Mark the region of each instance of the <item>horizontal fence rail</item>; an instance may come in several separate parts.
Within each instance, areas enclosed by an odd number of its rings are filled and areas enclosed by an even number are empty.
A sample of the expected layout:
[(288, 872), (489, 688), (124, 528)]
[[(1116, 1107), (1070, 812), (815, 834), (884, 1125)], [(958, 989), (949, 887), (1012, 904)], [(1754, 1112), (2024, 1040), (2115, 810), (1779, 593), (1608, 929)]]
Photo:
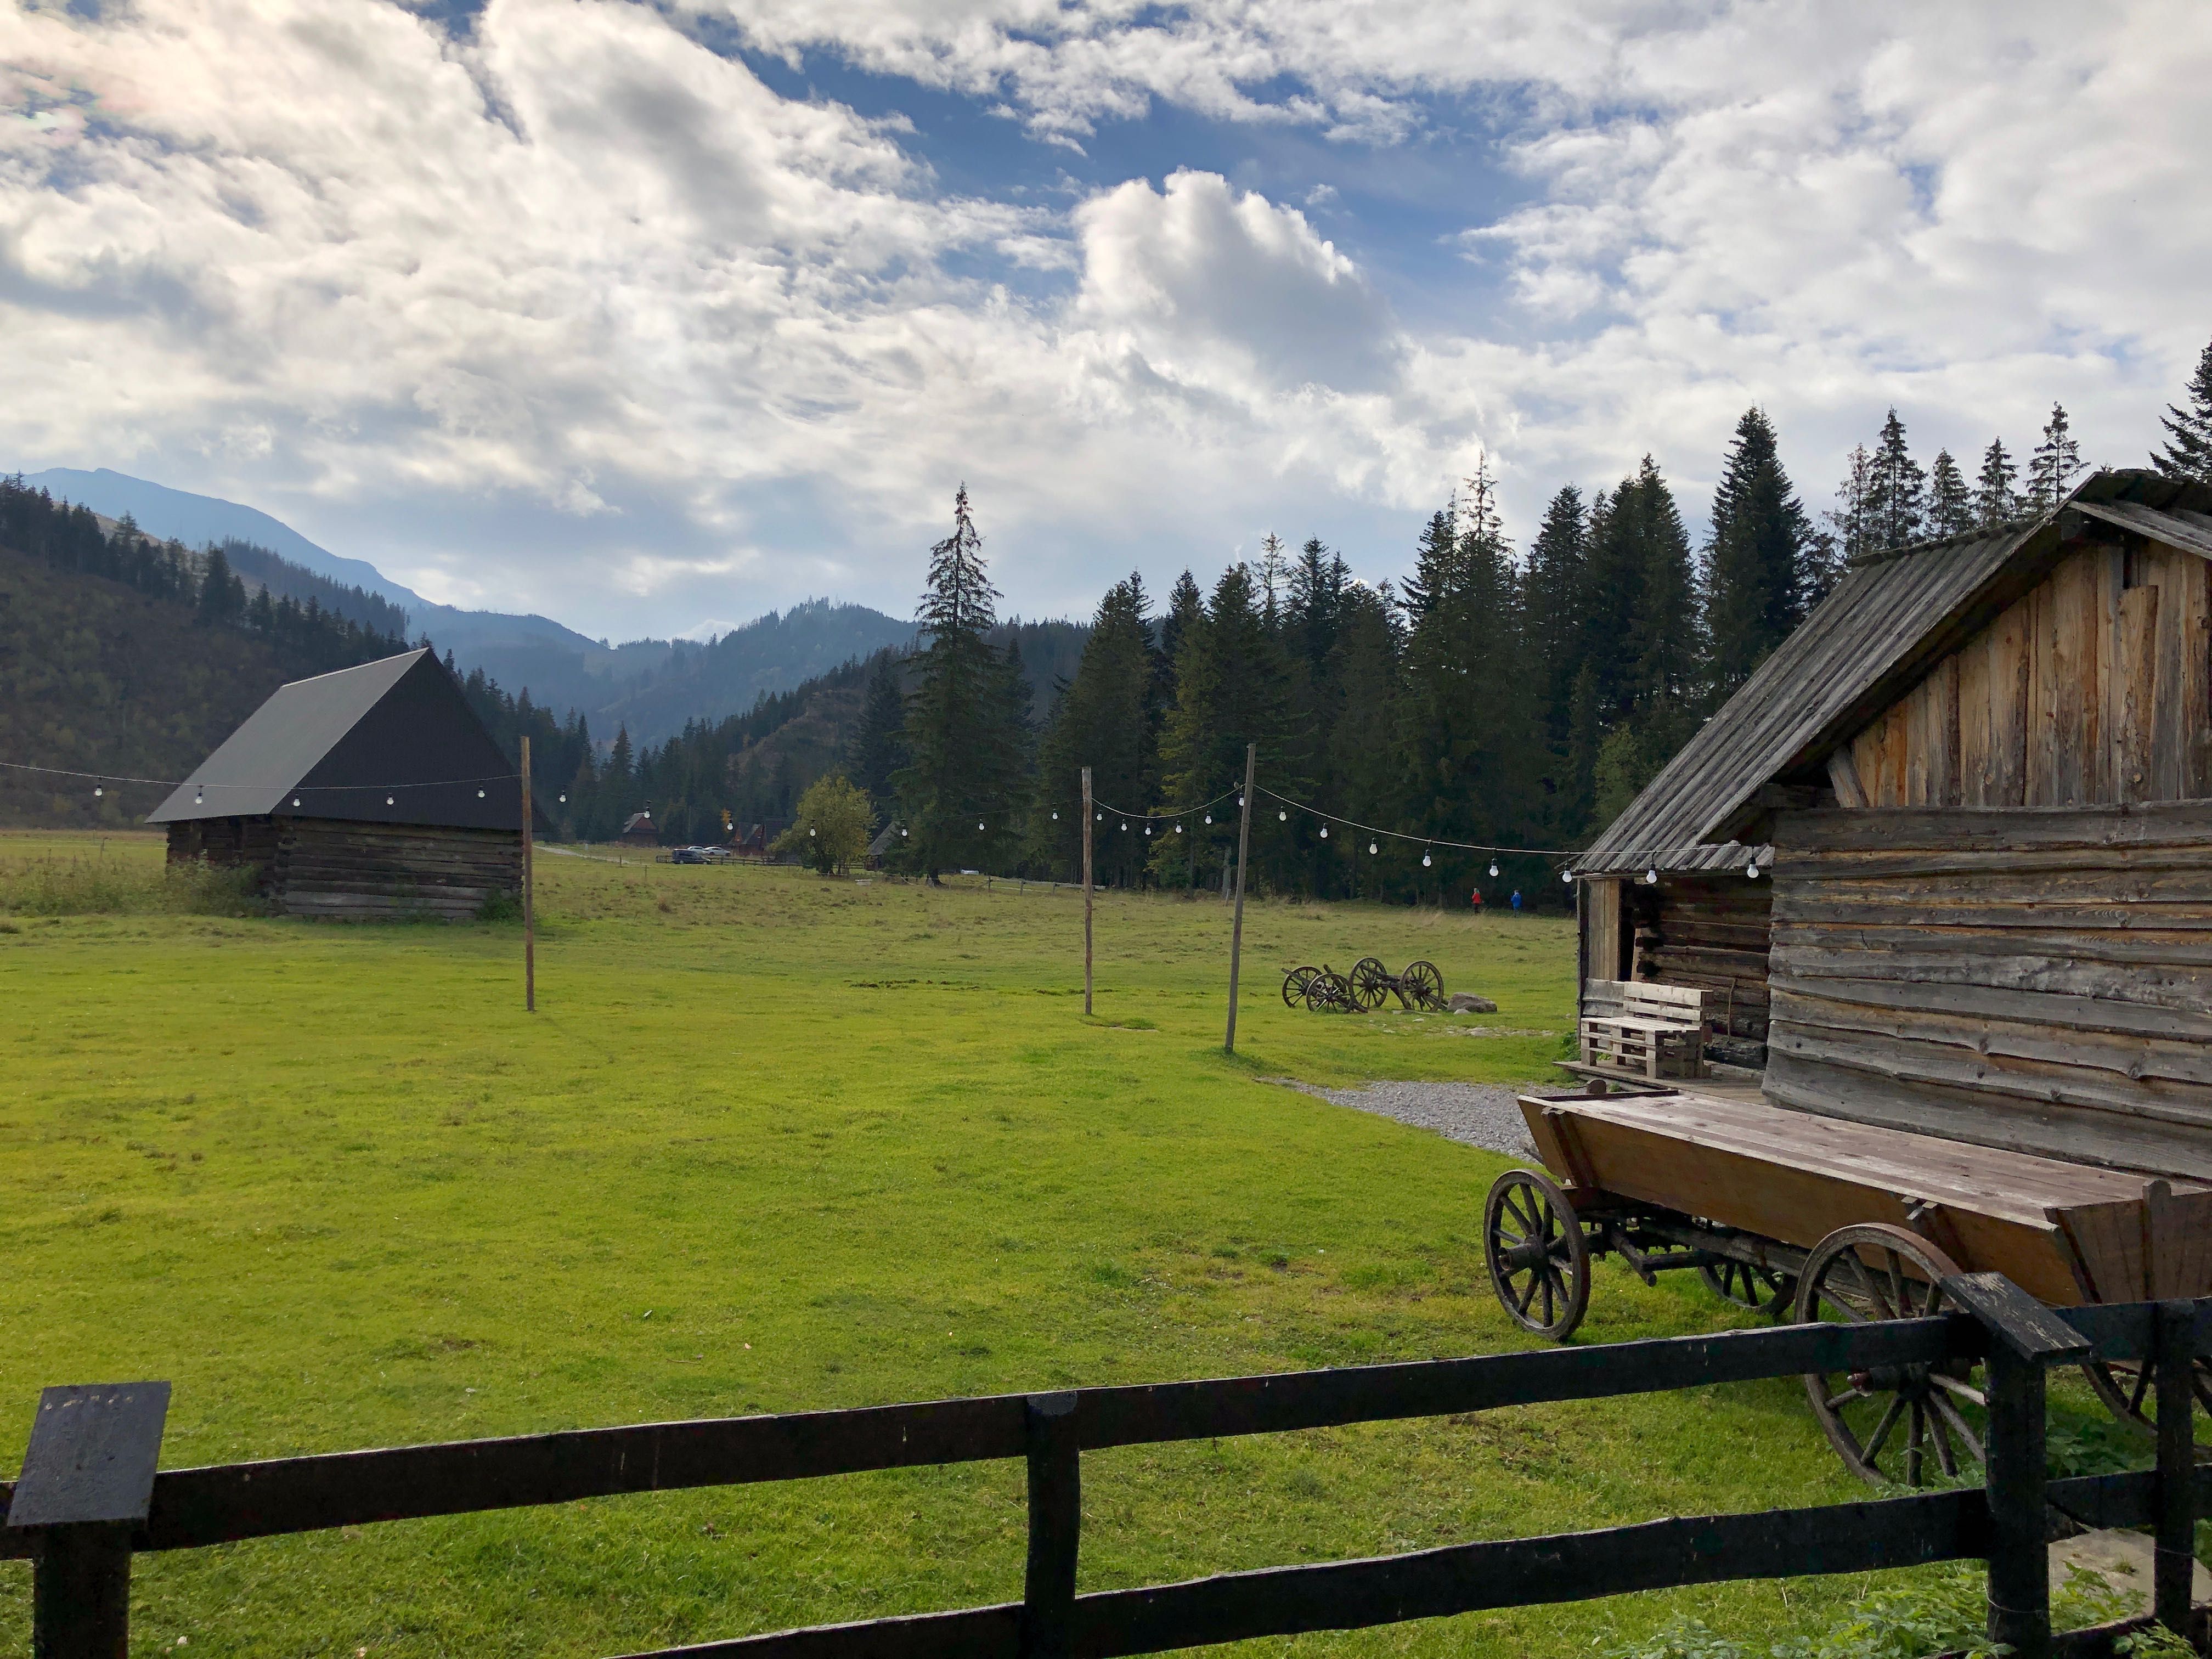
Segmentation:
[[(1968, 1559), (1992, 1561), (1993, 1617), (2026, 1659), (2049, 1650), (2047, 1598), (2034, 1607), (2023, 1559), (2032, 1540), (2037, 1586), (2050, 1512), (2091, 1527), (2158, 1524), (2166, 1551), (2212, 1499), (2212, 1473), (2197, 1469), (2187, 1433), (2173, 1431), (2172, 1396), (2188, 1410), (2191, 1364), (2212, 1346), (2212, 1300), (2048, 1310), (1992, 1274), (1946, 1280), (1972, 1312), (1909, 1321), (1801, 1326), (1427, 1362), (549, 1433), (154, 1472), (149, 1453), (142, 1505), (122, 1530), (106, 1515), (100, 1559), (127, 1578), (129, 1552), (171, 1550), (362, 1524), (648, 1492), (1017, 1458), (1030, 1464), (1030, 1549), (1023, 1601), (660, 1649), (659, 1654), (886, 1659), (939, 1655), (1120, 1656), (1722, 1581), (1865, 1571)], [(1132, 1589), (1075, 1594), (1083, 1451), (1285, 1431), (1968, 1358), (1987, 1360), (1990, 1375), (1990, 1487), (1742, 1515), (1670, 1518), (1586, 1533), (1464, 1544), (1383, 1558), (1260, 1570)], [(2155, 1364), (2161, 1416), (2160, 1472), (2045, 1480), (2041, 1368), (2087, 1357)], [(38, 1559), (37, 1619), (62, 1619), (72, 1582), (52, 1561), (96, 1529), (90, 1524), (0, 1528), (0, 1558)], [(2160, 1560), (2160, 1586), (2168, 1591), (2178, 1571)]]

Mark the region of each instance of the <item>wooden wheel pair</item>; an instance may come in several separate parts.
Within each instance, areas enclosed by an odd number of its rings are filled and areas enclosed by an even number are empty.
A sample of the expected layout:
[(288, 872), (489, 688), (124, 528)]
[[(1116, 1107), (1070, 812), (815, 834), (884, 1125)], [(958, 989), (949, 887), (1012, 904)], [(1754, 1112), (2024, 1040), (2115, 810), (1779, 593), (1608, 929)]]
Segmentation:
[[(1806, 1375), (1803, 1380), (1814, 1417), (1845, 1467), (1871, 1485), (1911, 1487), (1968, 1480), (1986, 1460), (1986, 1396), (1975, 1380), (1976, 1361), (1960, 1360)], [(1732, 1263), (1699, 1270), (1710, 1285), (1736, 1304), (1804, 1322), (1858, 1323), (1929, 1317), (1956, 1310), (1941, 1282), (1960, 1270), (1945, 1253), (1917, 1234), (1888, 1224), (1860, 1224), (1833, 1231), (1808, 1254), (1793, 1287), (1781, 1275)], [(1529, 1170), (1502, 1175), (1490, 1189), (1483, 1216), (1486, 1256), (1494, 1291), (1510, 1318), (1533, 1334), (1564, 1340), (1580, 1322), (1589, 1305), (1591, 1239), (1572, 1206), (1553, 1181)], [(2083, 1368), (2093, 1389), (2121, 1420), (2148, 1429), (2152, 1401), (2147, 1366), (2093, 1362)], [(2212, 1412), (2212, 1371), (2200, 1360), (2195, 1381), (2199, 1404)]]

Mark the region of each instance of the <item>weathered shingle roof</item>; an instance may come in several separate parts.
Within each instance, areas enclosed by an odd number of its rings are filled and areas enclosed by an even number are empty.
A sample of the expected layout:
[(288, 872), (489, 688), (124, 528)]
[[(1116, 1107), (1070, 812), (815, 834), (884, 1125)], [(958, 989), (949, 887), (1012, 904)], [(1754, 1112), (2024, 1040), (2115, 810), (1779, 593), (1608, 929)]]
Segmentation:
[(430, 650), (418, 649), (362, 665), (285, 684), (278, 689), (150, 815), (149, 823), (270, 815), (467, 828), (520, 829), (520, 783), (515, 771)]
[(1697, 733), (1575, 864), (1584, 874), (1654, 867), (1668, 872), (1742, 866), (1755, 851), (1730, 839), (1756, 822), (1760, 789), (1819, 763), (1899, 696), (1976, 629), (2041, 578), (2061, 553), (2061, 521), (2071, 508), (2197, 551), (2212, 544), (2212, 490), (2141, 471), (2108, 471), (2092, 477), (2056, 512), (1992, 530), (1887, 552), (1861, 562)]

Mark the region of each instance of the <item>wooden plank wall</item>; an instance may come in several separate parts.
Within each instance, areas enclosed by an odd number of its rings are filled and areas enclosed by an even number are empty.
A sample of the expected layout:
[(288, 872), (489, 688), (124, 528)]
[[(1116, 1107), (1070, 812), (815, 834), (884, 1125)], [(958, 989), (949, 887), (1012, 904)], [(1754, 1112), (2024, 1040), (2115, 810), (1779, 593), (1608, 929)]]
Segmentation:
[(2212, 1179), (2212, 801), (2090, 809), (1819, 811), (1777, 817), (1766, 1096), (1797, 1109), (2077, 1161)]
[(1626, 976), (1627, 960), (1621, 891), (1624, 883), (1616, 878), (1593, 878), (1582, 883), (1580, 902), (1583, 981), (1618, 980)]
[(1769, 1019), (1769, 934), (1772, 896), (1771, 881), (1749, 879), (1739, 870), (1698, 875), (1665, 875), (1656, 886), (1632, 884), (1629, 894), (1635, 921), (1633, 978), (1706, 991), (1708, 1056), (1752, 1067), (1765, 1064)]
[(521, 878), (520, 832), (286, 817), (260, 817), (172, 824), (169, 858), (202, 858), (221, 865), (252, 864), (260, 870), (260, 891), (283, 914), (339, 919), (474, 919), (495, 896), (520, 895)]
[(2192, 554), (2146, 542), (2131, 551), (2100, 544), (2074, 554), (1853, 740), (1850, 756), (1870, 806), (2060, 806), (2212, 797), (2212, 564)]

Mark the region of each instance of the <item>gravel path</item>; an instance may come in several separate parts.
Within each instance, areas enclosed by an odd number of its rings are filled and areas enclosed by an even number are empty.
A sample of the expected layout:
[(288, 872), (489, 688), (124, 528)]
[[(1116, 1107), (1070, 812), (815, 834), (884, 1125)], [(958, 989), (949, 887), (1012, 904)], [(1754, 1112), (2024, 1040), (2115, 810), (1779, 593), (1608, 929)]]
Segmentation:
[(1437, 1132), (1450, 1139), (1516, 1158), (1534, 1159), (1535, 1154), (1512, 1089), (1499, 1086), (1446, 1082), (1383, 1081), (1354, 1089), (1324, 1089), (1285, 1079), (1275, 1079), (1330, 1102)]

